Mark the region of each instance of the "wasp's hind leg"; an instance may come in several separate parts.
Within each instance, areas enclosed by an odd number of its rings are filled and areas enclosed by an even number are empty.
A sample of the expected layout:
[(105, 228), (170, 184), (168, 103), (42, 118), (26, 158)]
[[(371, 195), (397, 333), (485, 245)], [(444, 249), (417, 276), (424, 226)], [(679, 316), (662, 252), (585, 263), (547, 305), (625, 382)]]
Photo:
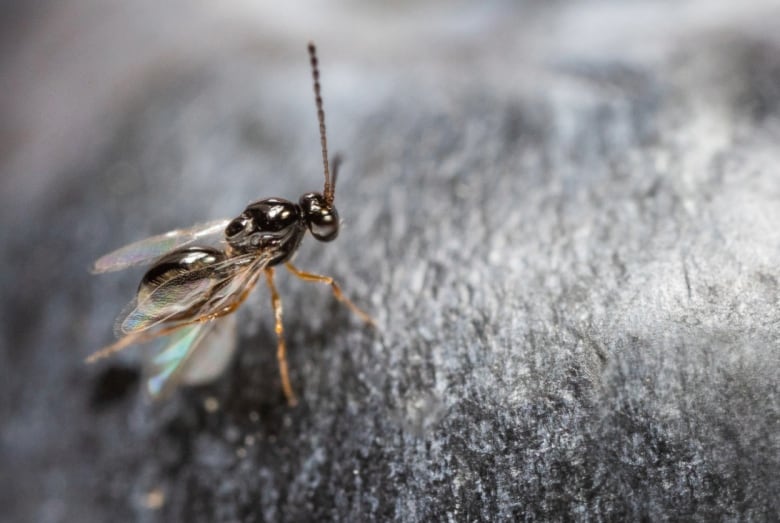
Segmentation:
[(373, 327), (377, 327), (372, 317), (357, 306), (343, 294), (342, 290), (332, 277), (314, 274), (305, 272), (297, 269), (292, 263), (288, 262), (284, 264), (288, 270), (293, 274), (304, 281), (325, 283), (331, 286), (335, 298), (348, 307), (366, 323)]
[(275, 330), (277, 337), (277, 358), (283, 391), (289, 405), (294, 406), (298, 403), (291, 385), (289, 377), (283, 328), (282, 317), (282, 305), (281, 300), (274, 283), (274, 272), (273, 268), (265, 268), (265, 273), (266, 281), (271, 293), (271, 299), (275, 317)]

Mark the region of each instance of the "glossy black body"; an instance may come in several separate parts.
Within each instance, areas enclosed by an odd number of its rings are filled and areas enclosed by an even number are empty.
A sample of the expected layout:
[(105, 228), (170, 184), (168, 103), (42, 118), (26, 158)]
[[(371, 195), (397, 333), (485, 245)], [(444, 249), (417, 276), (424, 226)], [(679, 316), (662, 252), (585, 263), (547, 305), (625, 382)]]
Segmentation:
[(248, 254), (255, 252), (268, 252), (273, 253), (273, 257), (266, 266), (273, 266), (288, 260), (298, 248), (306, 230), (306, 225), (303, 219), (300, 207), (295, 203), (279, 198), (268, 198), (251, 204), (225, 228), (225, 236), (231, 251), (235, 255)]
[(331, 241), (337, 237), (339, 224), (336, 207), (328, 207), (323, 196), (318, 193), (307, 193), (302, 196), (297, 204), (281, 198), (269, 198), (252, 203), (225, 228), (226, 239), (232, 251), (237, 254), (246, 254), (254, 252), (275, 252), (274, 256), (267, 266), (274, 266), (289, 260), (293, 256), (301, 242), (307, 228), (318, 241)]

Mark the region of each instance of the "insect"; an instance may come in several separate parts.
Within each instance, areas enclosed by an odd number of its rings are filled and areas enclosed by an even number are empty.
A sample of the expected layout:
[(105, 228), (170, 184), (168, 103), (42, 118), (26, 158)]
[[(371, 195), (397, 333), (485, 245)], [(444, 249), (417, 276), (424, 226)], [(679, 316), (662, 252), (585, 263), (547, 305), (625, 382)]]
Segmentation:
[(245, 300), (260, 278), (264, 278), (270, 291), (277, 338), (277, 358), (283, 391), (290, 406), (297, 402), (289, 377), (282, 317), (282, 303), (274, 282), (274, 269), (282, 264), (294, 275), (305, 281), (325, 283), (331, 286), (334, 296), (367, 323), (373, 325), (372, 318), (347, 298), (333, 278), (299, 270), (291, 262), (307, 231), (316, 239), (323, 242), (333, 241), (339, 233), (340, 221), (334, 204), (335, 188), (340, 161), (337, 155), (330, 168), (328, 163), (327, 140), (316, 48), (312, 42), (308, 46), (311, 64), (325, 178), (323, 191), (303, 194), (297, 203), (279, 198), (267, 198), (249, 204), (241, 214), (232, 220), (218, 220), (148, 238), (123, 247), (98, 259), (91, 268), (94, 273), (117, 271), (135, 265), (152, 263), (141, 281), (134, 299), (116, 321), (115, 330), (118, 340), (87, 358), (90, 363), (115, 353), (129, 346), (165, 337), (165, 344), (152, 360), (148, 371), (147, 390), (153, 398), (162, 397), (178, 383), (192, 384), (207, 381), (220, 374), (230, 357), (235, 341), (232, 333), (236, 317), (231, 315)]

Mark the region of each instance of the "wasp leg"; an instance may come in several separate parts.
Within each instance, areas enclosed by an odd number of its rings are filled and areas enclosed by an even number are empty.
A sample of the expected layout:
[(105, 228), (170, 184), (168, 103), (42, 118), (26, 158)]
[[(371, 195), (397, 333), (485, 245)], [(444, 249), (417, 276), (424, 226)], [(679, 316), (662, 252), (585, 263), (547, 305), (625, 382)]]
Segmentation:
[(294, 406), (298, 403), (293, 390), (289, 378), (287, 361), (282, 319), (282, 303), (273, 280), (274, 276), (274, 271), (272, 267), (264, 269), (267, 284), (271, 293), (271, 299), (275, 317), (275, 330), (278, 342), (277, 349), (277, 358), (283, 391), (289, 405)]
[(163, 328), (156, 331), (144, 331), (135, 333), (128, 335), (105, 347), (93, 353), (85, 359), (85, 363), (90, 364), (94, 363), (99, 360), (106, 358), (134, 344), (144, 343), (152, 340), (156, 338), (169, 335), (186, 326), (197, 322), (187, 322)]
[(366, 323), (373, 327), (377, 327), (372, 317), (358, 307), (342, 293), (342, 290), (332, 277), (314, 274), (305, 272), (297, 269), (292, 263), (288, 262), (284, 264), (288, 270), (293, 274), (304, 281), (325, 283), (331, 286), (335, 298), (348, 307)]

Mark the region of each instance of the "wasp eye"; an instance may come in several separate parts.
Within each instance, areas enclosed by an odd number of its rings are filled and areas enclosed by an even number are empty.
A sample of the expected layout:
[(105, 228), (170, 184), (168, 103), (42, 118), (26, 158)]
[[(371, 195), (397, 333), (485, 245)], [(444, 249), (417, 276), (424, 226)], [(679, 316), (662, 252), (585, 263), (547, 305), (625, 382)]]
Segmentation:
[(339, 221), (338, 214), (334, 208), (311, 216), (309, 223), (309, 228), (312, 234), (317, 240), (324, 241), (332, 241), (337, 237), (339, 230)]
[(245, 227), (246, 223), (245, 219), (243, 217), (239, 217), (230, 222), (226, 228), (225, 233), (227, 237), (231, 237), (235, 236), (243, 231)]

